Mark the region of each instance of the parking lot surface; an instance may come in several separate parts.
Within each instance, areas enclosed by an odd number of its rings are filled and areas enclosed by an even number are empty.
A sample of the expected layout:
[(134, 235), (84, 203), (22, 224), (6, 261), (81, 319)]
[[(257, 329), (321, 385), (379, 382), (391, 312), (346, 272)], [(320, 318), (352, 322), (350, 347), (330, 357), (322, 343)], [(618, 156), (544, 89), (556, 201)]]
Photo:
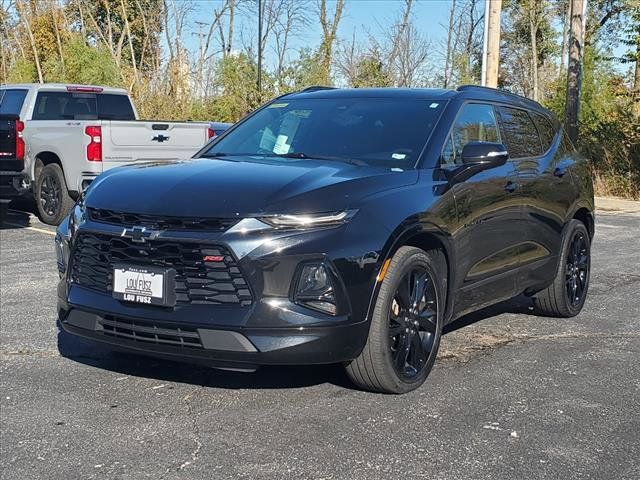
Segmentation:
[(354, 479), (374, 478), (487, 479), (589, 478), (630, 480), (640, 479), (640, 214), (599, 214), (597, 221), (590, 292), (584, 311), (574, 318), (561, 320), (532, 316), (529, 299), (519, 298), (463, 318), (447, 328), (438, 362), (424, 387), (404, 396), (377, 395), (352, 389), (338, 367), (270, 368), (246, 375), (119, 354), (61, 333), (56, 326), (55, 299), (56, 272), (52, 229), (24, 213), (12, 213), (0, 232), (0, 386), (1, 392), (0, 477), (4, 479), (172, 479), (277, 478)]

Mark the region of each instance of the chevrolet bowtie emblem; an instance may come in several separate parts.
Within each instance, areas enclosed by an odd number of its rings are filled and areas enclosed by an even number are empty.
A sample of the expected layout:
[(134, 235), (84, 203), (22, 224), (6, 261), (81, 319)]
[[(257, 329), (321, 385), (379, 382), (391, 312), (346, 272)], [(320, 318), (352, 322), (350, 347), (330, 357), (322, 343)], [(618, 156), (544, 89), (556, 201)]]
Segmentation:
[(145, 243), (147, 239), (154, 238), (157, 236), (158, 232), (151, 230), (147, 230), (146, 227), (135, 226), (131, 228), (124, 228), (121, 234), (121, 237), (130, 238), (133, 242), (140, 243)]

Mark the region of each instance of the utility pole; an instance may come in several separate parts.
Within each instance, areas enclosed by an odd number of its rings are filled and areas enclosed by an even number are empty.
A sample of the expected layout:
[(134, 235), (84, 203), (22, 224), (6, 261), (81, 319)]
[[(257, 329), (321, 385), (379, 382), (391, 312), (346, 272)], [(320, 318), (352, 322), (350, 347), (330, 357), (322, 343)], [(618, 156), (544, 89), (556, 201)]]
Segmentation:
[(485, 22), (484, 35), (483, 56), (481, 85), (494, 88), (497, 88), (499, 63), (500, 33), (500, 26), (502, 0), (485, 0)]
[(570, 0), (571, 6), (569, 46), (569, 54), (567, 76), (567, 87), (565, 115), (565, 128), (570, 139), (575, 143), (578, 137), (578, 124), (580, 101), (580, 93), (582, 81), (582, 73), (583, 53), (585, 36), (587, 0)]
[(263, 13), (262, 8), (262, 0), (258, 0), (258, 42), (257, 77), (257, 90), (260, 95), (262, 91), (262, 57), (263, 53), (262, 36), (262, 17)]

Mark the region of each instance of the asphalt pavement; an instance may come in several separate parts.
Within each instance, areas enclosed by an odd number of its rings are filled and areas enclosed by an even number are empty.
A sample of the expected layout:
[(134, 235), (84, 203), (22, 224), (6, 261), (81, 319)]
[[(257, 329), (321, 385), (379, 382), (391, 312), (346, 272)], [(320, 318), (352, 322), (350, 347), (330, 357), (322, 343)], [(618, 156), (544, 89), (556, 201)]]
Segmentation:
[(463, 318), (447, 328), (438, 362), (424, 387), (402, 397), (373, 394), (352, 389), (339, 367), (261, 369), (253, 374), (234, 373), (125, 355), (68, 336), (56, 328), (55, 289), (57, 280), (52, 229), (23, 213), (11, 213), (0, 233), (0, 477), (4, 479), (345, 479), (421, 478), (440, 479), (601, 479), (638, 480), (640, 471), (640, 214), (604, 213), (598, 214), (590, 293), (583, 313), (570, 320), (533, 317), (528, 299), (521, 297)]

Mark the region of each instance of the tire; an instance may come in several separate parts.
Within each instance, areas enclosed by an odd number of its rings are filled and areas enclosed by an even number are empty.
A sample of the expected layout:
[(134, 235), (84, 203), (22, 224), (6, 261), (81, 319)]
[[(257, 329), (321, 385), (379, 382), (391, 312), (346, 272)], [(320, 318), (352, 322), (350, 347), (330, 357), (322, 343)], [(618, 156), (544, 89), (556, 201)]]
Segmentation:
[[(414, 390), (424, 383), (435, 361), (442, 333), (446, 286), (446, 262), (443, 253), (437, 250), (424, 251), (414, 247), (401, 247), (392, 258), (377, 295), (367, 340), (363, 352), (346, 366), (347, 374), (354, 384), (363, 389), (383, 393), (401, 394)], [(423, 295), (419, 302), (415, 302), (416, 295), (411, 294), (416, 291), (422, 291)], [(424, 272), (426, 280), (420, 289), (416, 287)], [(403, 348), (408, 345), (412, 350)]]
[(63, 172), (61, 168), (58, 164), (53, 163), (45, 166), (40, 171), (36, 180), (35, 189), (35, 197), (38, 216), (42, 222), (51, 225), (59, 225), (75, 203), (69, 195)]
[(590, 272), (590, 237), (584, 224), (578, 220), (572, 219), (568, 224), (563, 235), (562, 248), (555, 279), (549, 287), (534, 296), (534, 308), (537, 315), (562, 318), (570, 318), (580, 313), (584, 304), (588, 291)]

